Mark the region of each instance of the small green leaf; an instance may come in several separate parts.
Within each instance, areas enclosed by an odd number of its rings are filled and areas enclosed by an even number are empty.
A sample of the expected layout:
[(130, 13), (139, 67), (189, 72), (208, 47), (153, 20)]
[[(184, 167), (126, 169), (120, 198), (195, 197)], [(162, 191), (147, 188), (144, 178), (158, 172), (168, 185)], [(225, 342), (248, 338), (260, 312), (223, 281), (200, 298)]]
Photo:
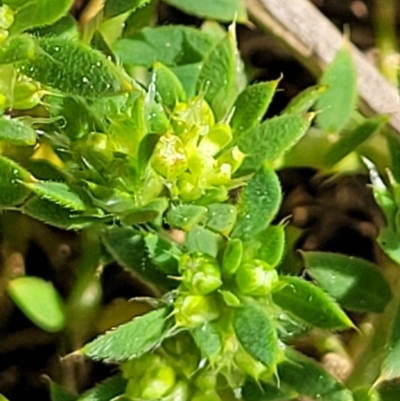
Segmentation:
[(161, 96), (162, 104), (173, 110), (177, 102), (181, 102), (186, 100), (186, 94), (184, 89), (181, 83), (176, 75), (169, 68), (165, 66), (161, 63), (157, 62), (154, 66), (155, 81), (156, 89), (160, 96)]
[(150, 68), (158, 61), (169, 67), (186, 65), (201, 62), (212, 47), (214, 43), (211, 36), (194, 28), (183, 26), (162, 26), (153, 28), (145, 28), (130, 38), (125, 38), (117, 40), (114, 44), (112, 49), (121, 61), (123, 63), (127, 64), (144, 66)]
[(256, 239), (261, 242), (262, 246), (261, 246), (257, 257), (262, 260), (266, 261), (268, 263), (273, 267), (276, 267), (281, 261), (283, 257), (285, 249), (285, 229), (283, 225), (274, 226), (270, 225), (267, 229), (256, 236)]
[(303, 114), (307, 112), (311, 109), (322, 94), (326, 91), (326, 87), (322, 86), (312, 86), (299, 93), (297, 96), (292, 99), (288, 105), (281, 114)]
[(28, 59), (32, 59), (35, 55), (37, 46), (34, 40), (30, 36), (26, 35), (20, 35), (9, 38), (0, 48), (0, 64), (5, 64), (14, 63), (23, 60)]
[(334, 143), (325, 156), (325, 162), (327, 167), (330, 167), (334, 165), (354, 150), (365, 141), (376, 133), (388, 122), (388, 116), (377, 116), (369, 119), (365, 122), (359, 125), (353, 130), (350, 132), (342, 133), (338, 141)]
[(37, 52), (33, 59), (20, 63), (19, 68), (21, 73), (45, 85), (71, 95), (76, 95), (89, 98), (100, 98), (104, 96), (116, 95), (122, 92), (131, 90), (131, 84), (122, 75), (115, 65), (110, 62), (103, 54), (80, 43), (57, 37), (52, 38), (42, 38), (38, 40), (42, 52)]
[(237, 214), (236, 207), (232, 205), (228, 204), (220, 203), (215, 204), (211, 204), (208, 206), (207, 219), (206, 223), (207, 227), (214, 231), (216, 231), (225, 235), (228, 235), (234, 225), (236, 221)]
[(178, 260), (182, 253), (180, 249), (174, 243), (163, 238), (159, 234), (148, 233), (144, 238), (149, 255), (152, 262), (164, 272), (169, 275), (178, 275)]
[(256, 360), (262, 363), (273, 370), (277, 362), (279, 350), (278, 345), (278, 340), (276, 328), (267, 313), (258, 306), (254, 305), (246, 305), (236, 310), (234, 321), (234, 328), (238, 339), (246, 352)]
[(108, 360), (118, 362), (124, 361), (138, 357), (149, 351), (158, 345), (166, 333), (167, 329), (166, 314), (167, 312), (165, 307), (135, 318), (131, 321), (116, 328), (100, 336), (88, 344), (83, 349), (83, 353), (90, 358), (97, 360)]
[(127, 383), (127, 379), (126, 379), (120, 375), (117, 375), (107, 379), (89, 390), (83, 393), (76, 401), (109, 401), (120, 395), (124, 393)]
[(193, 63), (179, 66), (171, 67), (171, 71), (177, 76), (183, 87), (185, 91), (186, 95), (188, 99), (192, 99), (196, 95), (197, 81), (200, 73), (201, 67), (201, 63)]
[(359, 312), (382, 312), (391, 298), (391, 293), (390, 286), (377, 266), (369, 262), (362, 259), (332, 253), (316, 252), (306, 252), (302, 254), (308, 271), (317, 282), (321, 288), (329, 294), (346, 309)]
[(29, 194), (29, 190), (23, 186), (20, 182), (27, 182), (30, 178), (30, 173), (21, 167), (13, 161), (0, 155), (0, 206), (7, 207), (17, 205), (23, 202)]
[(39, 327), (48, 332), (57, 332), (63, 329), (66, 323), (66, 319), (63, 302), (53, 285), (38, 277), (31, 277), (25, 276), (12, 280), (8, 285), (7, 291), (11, 298), (27, 317)]
[(71, 40), (79, 40), (80, 34), (77, 21), (71, 14), (68, 14), (63, 17), (55, 22), (54, 24), (46, 26), (42, 26), (32, 29), (31, 33), (36, 37), (51, 37), (56, 36)]
[(73, 192), (69, 186), (64, 183), (47, 181), (40, 181), (42, 182), (30, 183), (23, 183), (26, 187), (33, 191), (40, 199), (43, 199), (61, 206), (72, 211), (83, 211), (86, 209), (85, 205), (81, 199), (77, 194)]
[(357, 77), (356, 70), (349, 47), (345, 48), (338, 51), (333, 61), (328, 67), (322, 77), (320, 83), (327, 88), (317, 101), (317, 109), (321, 111), (317, 115), (317, 122), (321, 128), (328, 132), (337, 133), (345, 126), (356, 106), (357, 96)]
[(154, 199), (146, 205), (140, 208), (136, 208), (132, 210), (129, 210), (123, 213), (121, 220), (125, 225), (129, 225), (142, 224), (147, 223), (161, 217), (164, 212), (168, 206), (168, 202), (166, 198), (157, 198)]
[(232, 107), (239, 92), (238, 81), (237, 75), (238, 71), (236, 55), (236, 38), (233, 30), (230, 30), (226, 35), (223, 40), (218, 43), (209, 53), (204, 60), (201, 69), (197, 85), (198, 91), (205, 91), (205, 99), (211, 107), (215, 115), (217, 121), (221, 120), (225, 117)]
[(51, 0), (32, 0), (28, 1), (24, 0), (6, 0), (2, 3), (8, 4), (15, 12), (15, 19), (11, 29), (12, 33), (20, 32), (29, 28), (40, 26), (49, 25), (55, 22), (66, 14), (72, 6), (75, 0), (60, 0), (55, 3)]
[(246, 22), (247, 19), (245, 6), (241, 0), (220, 0), (216, 1), (210, 0), (204, 0), (200, 2), (196, 0), (166, 0), (167, 3), (182, 10), (187, 13), (200, 17), (225, 22), (230, 22), (234, 20), (241, 22)]
[(171, 227), (181, 229), (185, 231), (189, 231), (197, 224), (203, 219), (207, 212), (207, 208), (202, 206), (192, 205), (187, 205), (183, 204), (171, 208), (168, 212), (166, 216), (166, 221)]
[(224, 274), (231, 275), (235, 273), (238, 269), (242, 262), (243, 254), (243, 242), (239, 239), (235, 238), (230, 240), (227, 244), (224, 252), (222, 266), (222, 270)]
[(237, 222), (232, 233), (232, 237), (247, 239), (266, 229), (275, 216), (279, 209), (282, 197), (281, 188), (277, 175), (272, 169), (262, 168), (254, 175), (241, 194), (237, 208), (239, 212)]
[(285, 351), (286, 359), (278, 365), (278, 376), (282, 384), (288, 385), (300, 394), (311, 398), (315, 400), (324, 401), (354, 401), (350, 390), (346, 389), (337, 381), (324, 369), (312, 360), (293, 350), (288, 347)]
[(271, 165), (275, 160), (284, 155), (306, 132), (310, 125), (311, 120), (308, 116), (304, 117), (300, 115), (282, 115), (265, 121), (259, 126), (239, 137), (237, 143), (241, 151), (247, 155), (239, 171), (243, 174), (257, 170), (264, 163)]
[(128, 12), (133, 12), (138, 9), (148, 4), (151, 0), (106, 0), (104, 7), (104, 18), (112, 18), (120, 14)]
[(70, 230), (79, 230), (89, 225), (94, 222), (101, 220), (101, 217), (95, 216), (85, 216), (79, 213), (75, 213), (72, 209), (66, 208), (51, 201), (37, 197), (31, 199), (23, 206), (22, 211), (26, 214), (38, 220), (55, 227)]
[[(51, 381), (50, 384), (50, 393), (51, 401), (76, 401), (78, 397), (72, 394), (66, 389), (60, 385), (55, 382)], [(0, 400), (1, 401), (1, 397)]]
[(273, 293), (273, 301), (278, 305), (304, 321), (316, 327), (327, 329), (343, 329), (353, 327), (353, 323), (338, 305), (324, 292), (319, 288), (307, 281), (298, 277), (282, 277), (282, 283), (288, 284), (281, 289)]
[(272, 383), (265, 383), (263, 382), (257, 383), (248, 380), (242, 388), (242, 397), (244, 401), (284, 401), (291, 400), (297, 397), (298, 393), (292, 389), (288, 388), (284, 385), (281, 384), (278, 386)]
[(222, 349), (222, 340), (220, 335), (216, 327), (210, 322), (207, 322), (193, 329), (192, 333), (194, 339), (202, 354), (202, 356), (206, 358), (211, 361), (214, 358), (219, 355)]
[(215, 257), (218, 255), (219, 245), (221, 238), (220, 236), (200, 226), (195, 226), (187, 235), (185, 244), (189, 252), (199, 252)]
[(142, 234), (139, 231), (132, 228), (115, 226), (117, 227), (111, 227), (105, 230), (102, 235), (102, 241), (109, 253), (113, 256), (116, 261), (126, 268), (135, 272), (141, 277), (152, 283), (156, 284), (161, 288), (173, 288), (177, 286), (176, 282), (166, 277), (166, 273), (160, 268), (152, 262), (146, 248), (146, 244)]
[(239, 95), (234, 105), (235, 110), (231, 121), (231, 125), (234, 136), (239, 136), (244, 132), (254, 127), (261, 122), (261, 120), (265, 114), (276, 90), (279, 80), (257, 83), (249, 86), (243, 91)]
[(392, 380), (400, 377), (400, 340), (391, 347), (391, 348), (388, 354), (383, 362), (380, 376), (380, 380)]

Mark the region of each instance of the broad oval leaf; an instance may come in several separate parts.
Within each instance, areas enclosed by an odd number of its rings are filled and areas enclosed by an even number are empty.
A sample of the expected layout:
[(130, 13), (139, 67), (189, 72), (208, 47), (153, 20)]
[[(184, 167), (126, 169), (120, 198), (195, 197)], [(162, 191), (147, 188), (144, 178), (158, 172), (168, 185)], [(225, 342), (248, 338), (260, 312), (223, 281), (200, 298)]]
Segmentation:
[(285, 352), (286, 358), (284, 361), (278, 364), (277, 374), (281, 383), (289, 386), (300, 394), (311, 398), (315, 400), (324, 401), (354, 401), (351, 391), (346, 389), (325, 370), (314, 361), (293, 350), (287, 348)]
[(58, 182), (44, 181), (39, 182), (31, 183), (24, 183), (24, 185), (32, 191), (41, 199), (43, 199), (61, 206), (72, 211), (84, 211), (86, 208), (84, 203), (81, 199), (76, 193), (72, 191), (70, 187), (64, 183)]
[(19, 68), (21, 73), (45, 85), (71, 95), (76, 95), (88, 98), (99, 98), (105, 96), (115, 95), (125, 91), (129, 91), (132, 87), (128, 80), (122, 76), (122, 72), (101, 53), (78, 42), (71, 41), (63, 38), (53, 37), (55, 38), (42, 38), (38, 40), (41, 50), (36, 54), (34, 58), (20, 63)]
[(234, 20), (241, 22), (246, 22), (247, 18), (245, 6), (241, 0), (204, 0), (200, 2), (197, 0), (166, 0), (166, 3), (178, 8), (189, 14), (204, 18), (226, 22), (230, 22)]
[(168, 329), (166, 317), (167, 311), (164, 307), (135, 318), (131, 321), (122, 325), (111, 331), (107, 332), (85, 346), (82, 350), (85, 355), (95, 360), (106, 360), (120, 362), (130, 359), (136, 358), (149, 351), (159, 344), (166, 333)]
[(261, 242), (262, 246), (261, 246), (257, 256), (260, 259), (265, 261), (271, 265), (272, 267), (276, 267), (281, 261), (283, 257), (285, 249), (285, 229), (283, 225), (275, 226), (271, 225), (264, 231), (257, 235), (256, 239)]
[(282, 197), (281, 189), (279, 180), (274, 170), (267, 168), (262, 168), (254, 175), (248, 184), (244, 189), (240, 196), (238, 204), (238, 218), (231, 237), (247, 239), (256, 235), (267, 227), (275, 216), (279, 209)]
[(181, 229), (185, 231), (189, 231), (198, 223), (203, 219), (207, 212), (207, 208), (203, 206), (191, 205), (187, 205), (183, 204), (171, 208), (168, 212), (166, 216), (166, 220), (168, 224), (172, 227)]
[(231, 109), (240, 90), (238, 86), (238, 73), (237, 58), (236, 39), (234, 31), (230, 29), (223, 39), (211, 50), (204, 60), (201, 69), (197, 84), (197, 90), (205, 92), (205, 99), (211, 107), (215, 115), (217, 121), (221, 121)]
[(152, 67), (154, 63), (158, 61), (170, 67), (176, 66), (195, 65), (194, 70), (200, 66), (194, 63), (201, 62), (214, 44), (213, 38), (208, 34), (193, 28), (184, 26), (163, 26), (152, 28), (145, 28), (130, 38), (125, 38), (117, 40), (113, 46), (113, 51), (123, 63), (127, 64), (144, 66), (148, 68)]
[(208, 205), (207, 219), (206, 223), (207, 227), (224, 235), (228, 235), (234, 225), (236, 221), (237, 215), (237, 211), (234, 205), (223, 203), (217, 203)]
[(8, 207), (20, 204), (26, 199), (30, 191), (21, 184), (21, 182), (27, 182), (30, 178), (30, 173), (13, 161), (0, 155), (0, 206)]
[(365, 141), (379, 131), (388, 121), (388, 116), (379, 116), (371, 118), (359, 125), (354, 130), (342, 134), (337, 142), (334, 143), (328, 151), (325, 157), (325, 164), (329, 167), (334, 165), (354, 150)]
[(207, 322), (199, 326), (192, 330), (193, 337), (203, 356), (212, 362), (212, 359), (219, 355), (222, 349), (222, 339), (216, 327), (210, 322)]
[(276, 90), (279, 80), (257, 83), (249, 86), (241, 92), (235, 102), (234, 107), (235, 110), (231, 121), (231, 125), (234, 137), (240, 135), (244, 132), (252, 128), (262, 121), (261, 120), (265, 114)]
[(122, 394), (124, 394), (126, 386), (128, 381), (122, 375), (117, 375), (112, 377), (105, 380), (91, 389), (86, 391), (78, 397), (77, 401), (109, 401)]
[(319, 288), (307, 281), (298, 277), (283, 277), (281, 282), (287, 285), (273, 294), (273, 301), (282, 308), (296, 316), (312, 326), (327, 329), (344, 329), (353, 327), (353, 323), (338, 305), (324, 292)]
[(265, 121), (259, 126), (244, 134), (238, 138), (237, 144), (242, 152), (247, 156), (244, 160), (239, 172), (243, 174), (257, 170), (264, 163), (271, 165), (275, 160), (284, 155), (306, 132), (310, 125), (311, 120), (308, 116), (304, 117), (300, 115), (282, 115)]
[(197, 252), (204, 253), (213, 257), (217, 256), (221, 239), (221, 236), (201, 226), (196, 225), (187, 235), (186, 238), (185, 245), (188, 251), (192, 253)]
[(391, 290), (389, 285), (385, 278), (376, 265), (362, 259), (337, 254), (320, 252), (307, 252), (302, 253), (307, 270), (316, 281), (322, 289), (332, 296), (335, 300), (345, 308), (352, 311), (363, 312), (382, 312), (391, 298)]
[(357, 77), (355, 65), (353, 61), (349, 46), (338, 51), (333, 60), (324, 73), (320, 81), (321, 85), (326, 86), (326, 91), (320, 97), (317, 102), (317, 108), (319, 112), (317, 115), (317, 122), (321, 128), (328, 132), (337, 133), (345, 126), (356, 106), (357, 96)]
[(246, 352), (256, 360), (262, 363), (273, 370), (277, 363), (279, 351), (278, 344), (278, 338), (276, 328), (267, 313), (258, 306), (254, 305), (246, 305), (237, 309), (234, 318), (234, 327), (236, 335), (241, 344)]
[(48, 332), (57, 332), (63, 329), (66, 323), (66, 319), (64, 307), (61, 298), (52, 284), (38, 277), (30, 277), (26, 276), (13, 279), (8, 285), (7, 290), (9, 295), (15, 303), (29, 319), (39, 327)]
[(55, 22), (67, 13), (74, 3), (74, 0), (59, 0), (55, 2), (52, 0), (32, 0), (28, 1), (24, 0), (7, 0), (2, 3), (8, 4), (16, 13), (14, 22), (11, 28), (12, 33), (20, 32), (29, 28), (51, 24)]

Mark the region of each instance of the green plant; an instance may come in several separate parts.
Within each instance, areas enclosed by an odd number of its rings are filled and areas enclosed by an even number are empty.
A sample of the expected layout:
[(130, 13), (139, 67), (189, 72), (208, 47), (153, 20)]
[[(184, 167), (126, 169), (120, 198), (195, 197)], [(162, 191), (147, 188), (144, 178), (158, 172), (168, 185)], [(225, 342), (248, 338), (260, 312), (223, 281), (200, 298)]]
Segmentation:
[[(283, 261), (285, 253), (285, 222), (273, 223), (283, 196), (275, 169), (290, 165), (311, 165), (330, 171), (361, 166), (354, 149), (374, 160), (374, 148), (366, 141), (386, 125), (386, 115), (367, 119), (356, 113), (356, 75), (349, 49), (341, 49), (317, 86), (297, 96), (279, 116), (262, 121), (280, 80), (246, 85), (246, 76), (237, 49), (234, 23), (227, 30), (211, 21), (198, 29), (181, 26), (142, 27), (149, 1), (105, 1), (104, 10), (80, 26), (66, 13), (73, 1), (52, 2), (7, 0), (1, 6), (0, 90), (3, 115), (0, 120), (0, 204), (5, 213), (20, 212), (57, 228), (81, 231), (83, 247), (78, 276), (71, 295), (65, 303), (51, 284), (37, 277), (9, 277), (7, 292), (14, 302), (36, 325), (50, 332), (64, 330), (70, 341), (69, 353), (76, 350), (91, 359), (117, 362), (122, 372), (77, 397), (53, 383), (52, 400), (70, 400), (288, 400), (301, 396), (324, 401), (372, 400), (379, 392), (385, 401), (394, 399), (381, 383), (398, 377), (398, 287), (392, 297), (389, 283), (375, 264), (360, 259), (320, 252), (306, 252), (301, 255), (313, 282), (300, 277)], [(113, 260), (131, 270), (153, 290), (152, 310), (87, 343), (87, 325), (96, 320), (101, 294), (98, 268)], [(347, 384), (343, 385), (319, 365), (291, 347), (294, 338), (308, 333), (319, 336), (320, 348), (340, 354), (351, 363), (351, 356), (336, 331), (357, 328), (344, 310), (378, 314), (382, 326), (367, 340), (380, 342), (380, 349), (369, 346), (363, 355), (376, 358), (372, 374), (370, 361), (355, 367)], [(377, 200), (387, 214), (388, 226), (380, 233), (380, 246), (398, 263), (398, 140), (388, 133), (393, 159), (389, 190), (379, 178), (376, 168), (367, 159)], [(240, 1), (169, 1), (173, 5), (201, 17), (214, 17), (224, 22), (245, 21), (245, 9)], [(388, 155), (380, 151), (376, 164)], [(232, 191), (241, 191), (237, 202)]]

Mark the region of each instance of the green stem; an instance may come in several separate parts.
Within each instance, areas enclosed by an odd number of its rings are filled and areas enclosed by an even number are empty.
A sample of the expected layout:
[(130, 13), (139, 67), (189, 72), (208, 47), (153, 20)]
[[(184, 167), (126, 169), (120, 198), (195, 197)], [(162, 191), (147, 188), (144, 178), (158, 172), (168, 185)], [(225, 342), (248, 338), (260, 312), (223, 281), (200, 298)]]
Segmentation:
[(397, 86), (397, 72), (398, 68), (396, 42), (397, 44), (396, 31), (396, 1), (392, 0), (374, 0), (374, 19), (377, 44), (379, 51), (379, 59), (380, 69), (383, 75), (391, 82)]

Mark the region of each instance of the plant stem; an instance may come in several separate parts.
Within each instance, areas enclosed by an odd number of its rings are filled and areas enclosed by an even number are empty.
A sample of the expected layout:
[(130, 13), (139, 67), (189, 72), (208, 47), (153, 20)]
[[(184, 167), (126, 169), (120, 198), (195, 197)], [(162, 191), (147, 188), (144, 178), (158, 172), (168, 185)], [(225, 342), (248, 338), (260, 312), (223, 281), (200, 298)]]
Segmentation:
[(396, 46), (397, 41), (396, 34), (396, 2), (393, 0), (374, 0), (374, 21), (376, 34), (377, 44), (379, 51), (379, 59), (380, 69), (383, 75), (391, 82), (397, 86), (398, 56)]

